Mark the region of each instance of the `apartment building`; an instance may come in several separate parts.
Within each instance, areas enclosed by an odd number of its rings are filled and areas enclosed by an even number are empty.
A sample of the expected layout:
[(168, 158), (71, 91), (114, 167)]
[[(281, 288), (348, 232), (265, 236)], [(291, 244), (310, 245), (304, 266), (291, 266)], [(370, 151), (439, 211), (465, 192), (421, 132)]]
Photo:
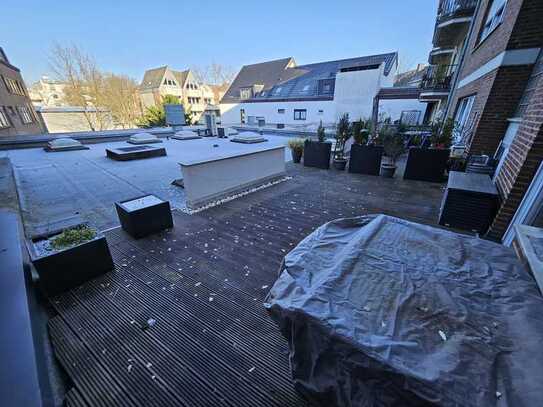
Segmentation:
[[(279, 127), (286, 125), (309, 128), (315, 128), (321, 121), (326, 125), (333, 125), (343, 113), (348, 113), (352, 119), (370, 118), (373, 112), (374, 98), (381, 89), (393, 87), (398, 65), (398, 56), (396, 52), (302, 65), (297, 65), (292, 57), (244, 66), (240, 71), (221, 101), (221, 115), (223, 123), (252, 125), (264, 122)], [(383, 102), (382, 110), (393, 120), (399, 119), (403, 110), (416, 108), (423, 104), (417, 101), (393, 100)]]
[(145, 108), (160, 105), (164, 96), (169, 95), (177, 96), (186, 109), (190, 111), (193, 117), (197, 122), (205, 111), (213, 110), (219, 111), (212, 106), (219, 104), (216, 98), (216, 90), (205, 84), (199, 83), (194, 74), (191, 70), (179, 71), (172, 70), (167, 66), (163, 66), (158, 68), (147, 70), (141, 83), (139, 90), (140, 97), (142, 104)]
[[(446, 65), (451, 61), (456, 65), (455, 73), (447, 79), (448, 88), (443, 87), (443, 98), (439, 101), (442, 111), (457, 123), (456, 142), (466, 146), (469, 154), (484, 154), (495, 158), (496, 168), (493, 179), (501, 196), (500, 208), (488, 232), (488, 237), (510, 243), (514, 235), (514, 224), (543, 225), (543, 69), (542, 53), (543, 41), (543, 0), (481, 0), (477, 2), (466, 0), (441, 0), (430, 61), (436, 61), (436, 53), (440, 53), (441, 47), (452, 45), (452, 40), (445, 44), (444, 37), (455, 39), (454, 52), (450, 60), (440, 56), (438, 60)], [(441, 22), (444, 10), (454, 13), (464, 10), (464, 15), (453, 18), (445, 27)]]
[(3, 49), (0, 49), (0, 136), (38, 134), (45, 133), (46, 129), (36, 113), (33, 107), (19, 69), (11, 64)]

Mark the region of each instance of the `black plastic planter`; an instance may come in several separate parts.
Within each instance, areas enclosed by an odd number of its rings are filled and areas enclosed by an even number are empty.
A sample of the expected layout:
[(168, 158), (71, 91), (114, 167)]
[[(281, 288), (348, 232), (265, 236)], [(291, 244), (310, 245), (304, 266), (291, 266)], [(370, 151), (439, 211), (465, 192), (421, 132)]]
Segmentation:
[(88, 281), (112, 270), (114, 265), (106, 239), (103, 235), (98, 235), (93, 239), (75, 246), (61, 250), (53, 251), (49, 254), (44, 254), (37, 250), (36, 244), (41, 240), (47, 239), (59, 233), (57, 232), (44, 237), (27, 241), (27, 246), (30, 254), (31, 260), (39, 275), (39, 283), (40, 287), (47, 296), (53, 296), (74, 288)]
[(331, 147), (332, 147), (331, 143), (306, 140), (304, 144), (304, 166), (310, 167), (314, 167), (324, 169), (329, 169), (330, 165)]
[(381, 163), (383, 152), (383, 146), (372, 146), (353, 144), (350, 151), (349, 172), (370, 175), (379, 175), (380, 171)]
[(418, 180), (432, 182), (444, 182), (444, 173), (446, 168), (450, 153), (449, 149), (441, 149), (427, 148), (411, 147), (409, 150), (406, 166), (404, 174), (404, 179)]
[(161, 200), (153, 195), (145, 195), (121, 202), (115, 203), (117, 212), (122, 228), (129, 234), (136, 239), (173, 227), (173, 221), (169, 202)]
[(380, 168), (381, 170), (381, 176), (387, 178), (393, 178), (396, 170), (396, 165), (394, 164), (387, 164), (383, 163)]
[(340, 171), (344, 171), (347, 163), (347, 160), (345, 159), (334, 159), (333, 161), (333, 165), (335, 169)]
[(300, 163), (301, 161), (303, 150), (295, 149), (291, 149), (291, 153), (293, 162), (296, 163)]

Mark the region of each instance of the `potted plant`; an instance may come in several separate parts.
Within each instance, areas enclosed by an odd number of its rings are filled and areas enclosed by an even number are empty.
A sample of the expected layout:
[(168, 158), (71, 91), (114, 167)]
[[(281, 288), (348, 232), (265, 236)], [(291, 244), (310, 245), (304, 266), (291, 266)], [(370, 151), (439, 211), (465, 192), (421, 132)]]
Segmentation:
[(420, 147), (410, 147), (408, 155), (404, 175), (404, 179), (418, 180), (432, 182), (443, 182), (446, 169), (450, 154), (449, 148), (452, 140), (452, 135), (455, 127), (453, 119), (448, 119), (444, 122), (437, 122), (432, 125), (431, 130), (431, 135), (429, 136), (430, 148)]
[(304, 166), (313, 167), (324, 169), (328, 169), (330, 164), (331, 150), (331, 143), (325, 141), (325, 131), (321, 121), (317, 130), (317, 141), (313, 141), (306, 139), (304, 143), (304, 149), (303, 158)]
[(404, 152), (404, 141), (402, 136), (398, 133), (389, 128), (385, 128), (380, 131), (379, 138), (383, 144), (384, 154), (389, 161), (381, 163), (381, 175), (387, 178), (391, 178), (394, 176), (396, 169), (396, 161), (400, 155)]
[(304, 145), (305, 139), (295, 138), (294, 139), (290, 139), (288, 142), (288, 146), (291, 150), (292, 158), (294, 163), (300, 163), (303, 153), (304, 149)]
[(382, 145), (375, 144), (372, 140), (370, 142), (371, 121), (364, 122), (361, 118), (360, 122), (354, 122), (352, 128), (354, 143), (351, 147), (349, 165), (349, 172), (370, 175), (379, 175), (380, 171), (383, 149)]
[(112, 270), (114, 265), (105, 237), (84, 223), (76, 226), (26, 241), (31, 260), (39, 274), (39, 285), (46, 295), (51, 296), (56, 295), (80, 285), (87, 281)]
[(344, 155), (345, 143), (349, 138), (351, 134), (351, 125), (349, 121), (349, 117), (348, 113), (344, 113), (341, 117), (338, 122), (335, 136), (336, 144), (335, 142), (334, 156), (333, 163), (335, 168), (341, 171), (345, 169), (347, 161)]

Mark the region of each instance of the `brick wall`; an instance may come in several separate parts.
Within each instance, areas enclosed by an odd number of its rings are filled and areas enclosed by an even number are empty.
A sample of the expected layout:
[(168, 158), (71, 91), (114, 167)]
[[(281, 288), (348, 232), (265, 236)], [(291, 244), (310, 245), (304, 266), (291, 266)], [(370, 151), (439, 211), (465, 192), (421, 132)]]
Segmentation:
[[(475, 18), (473, 34), (470, 39), (466, 51), (465, 59), (458, 78), (464, 78), (508, 48), (508, 44), (512, 35), (523, 1), (521, 0), (509, 0), (506, 5), (505, 14), (502, 22), (483, 42), (479, 43), (479, 34), (486, 18), (486, 12), (488, 4), (491, 0), (482, 0), (477, 14)], [(520, 25), (518, 28), (519, 36), (522, 31)], [(524, 0), (525, 3), (533, 0)]]
[(512, 143), (503, 165), (496, 177), (496, 184), (503, 198), (501, 206), (487, 234), (489, 238), (497, 240), (501, 239), (525, 194), (527, 189), (531, 182), (535, 173), (543, 159), (543, 76), (541, 76), (536, 87), (515, 137)]
[(469, 150), (473, 154), (482, 154), (493, 155), (505, 133), (509, 124), (507, 119), (514, 117), (515, 111), (528, 81), (532, 70), (533, 65), (509, 66), (499, 68), (495, 73), (493, 82), (489, 91), (487, 88), (491, 80), (483, 80), (481, 87), (484, 87), (484, 93), (488, 93), (484, 106), (480, 112), (478, 123)]

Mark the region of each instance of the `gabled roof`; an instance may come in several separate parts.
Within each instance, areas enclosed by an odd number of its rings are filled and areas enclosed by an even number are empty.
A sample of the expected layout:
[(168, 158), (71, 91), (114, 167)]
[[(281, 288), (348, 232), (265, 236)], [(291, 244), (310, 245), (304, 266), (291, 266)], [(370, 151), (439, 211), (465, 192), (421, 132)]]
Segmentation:
[(142, 90), (158, 88), (161, 84), (166, 71), (169, 68), (166, 66), (148, 70), (144, 73), (144, 77), (140, 86), (140, 90)]
[(168, 68), (168, 66), (165, 66), (157, 68), (151, 69), (146, 71), (143, 79), (140, 86), (140, 90), (146, 90), (158, 88), (162, 83), (164, 76), (168, 70), (172, 73), (177, 81), (179, 86), (183, 87), (187, 78), (189, 74), (189, 70), (181, 71), (175, 71)]
[(283, 76), (288, 65), (295, 63), (292, 57), (287, 58), (249, 65), (243, 66), (238, 74), (223, 97), (221, 103), (234, 103), (239, 101), (239, 92), (240, 88), (251, 87), (254, 85), (263, 85), (264, 89), (268, 89), (277, 83), (281, 81), (282, 74)]
[[(253, 89), (258, 92), (250, 101), (260, 101), (279, 99), (332, 98), (335, 75), (343, 69), (349, 69), (356, 70), (362, 68), (372, 69), (384, 63), (384, 72), (386, 76), (392, 71), (397, 59), (397, 52), (310, 64), (298, 66), (293, 66), (293, 59), (289, 58), (246, 66), (242, 68), (220, 103), (240, 103), (240, 89), (257, 85), (263, 85), (262, 89)], [(331, 91), (324, 96), (319, 86), (322, 80), (330, 80)]]

